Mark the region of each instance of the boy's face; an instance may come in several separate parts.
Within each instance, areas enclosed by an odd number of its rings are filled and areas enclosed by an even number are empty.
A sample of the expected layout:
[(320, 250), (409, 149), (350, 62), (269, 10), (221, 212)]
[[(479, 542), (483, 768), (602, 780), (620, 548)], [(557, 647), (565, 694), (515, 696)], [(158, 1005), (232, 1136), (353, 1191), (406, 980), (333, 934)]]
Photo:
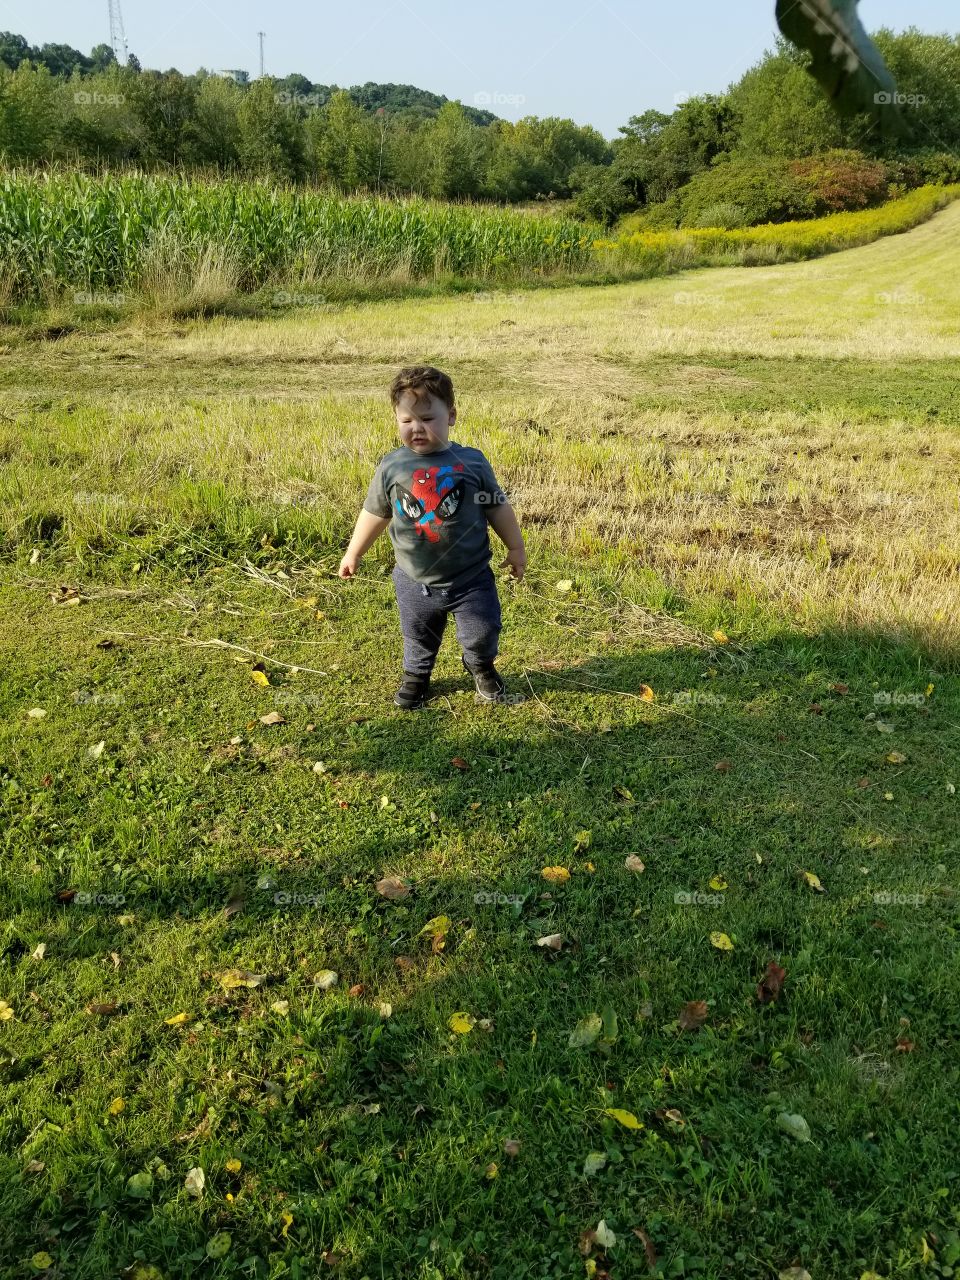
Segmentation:
[(416, 391), (409, 389), (403, 392), (395, 408), (400, 437), (404, 445), (420, 455), (443, 450), (448, 444), (450, 428), (456, 421), (456, 408), (448, 408), (445, 402), (423, 389)]

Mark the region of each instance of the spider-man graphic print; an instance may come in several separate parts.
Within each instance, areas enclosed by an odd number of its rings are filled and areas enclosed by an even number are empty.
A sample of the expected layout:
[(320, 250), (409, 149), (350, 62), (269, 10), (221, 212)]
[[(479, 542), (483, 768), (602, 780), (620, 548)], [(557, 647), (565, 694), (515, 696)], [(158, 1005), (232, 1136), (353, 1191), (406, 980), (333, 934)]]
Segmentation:
[[(385, 455), (375, 469), (364, 503), (364, 509), (382, 519), (389, 518), (389, 534), (396, 556), (397, 567), (418, 584), (445, 589), (471, 581), (488, 564), (492, 554), (488, 526), (495, 506), (507, 501), (488, 459), (478, 450), (452, 442), (447, 449), (426, 455), (416, 455), (404, 446)], [(453, 527), (443, 528), (449, 520)]]
[(413, 471), (410, 491), (399, 485), (400, 495), (393, 501), (396, 513), (412, 522), (419, 536), (434, 544), (441, 540), (440, 526), (459, 509), (464, 497), (464, 483), (457, 477), (465, 471), (463, 464), (430, 467)]

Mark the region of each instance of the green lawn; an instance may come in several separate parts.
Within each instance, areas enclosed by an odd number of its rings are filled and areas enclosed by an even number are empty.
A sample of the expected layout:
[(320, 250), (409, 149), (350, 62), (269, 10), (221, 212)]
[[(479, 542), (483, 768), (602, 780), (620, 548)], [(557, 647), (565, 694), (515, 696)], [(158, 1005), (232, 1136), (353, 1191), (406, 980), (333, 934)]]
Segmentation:
[[(664, 1276), (759, 1280), (804, 1267), (814, 1280), (952, 1274), (960, 1260), (958, 868), (960, 515), (957, 505), (960, 205), (914, 231), (810, 265), (718, 270), (632, 285), (521, 294), (483, 305), (457, 298), (356, 305), (325, 313), (106, 329), (47, 342), (0, 334), (2, 488), (0, 789), (4, 856), (0, 1041), (0, 1276), (263, 1277), (430, 1280)], [(402, 652), (384, 542), (350, 584), (333, 576), (373, 464), (394, 439), (385, 388), (395, 367), (418, 358), (446, 367), (462, 394), (456, 439), (483, 447), (516, 502), (532, 561), (523, 584), (504, 583), (503, 671), (516, 702), (478, 707), (448, 638), (429, 708), (412, 716), (391, 708)], [(787, 972), (776, 1000), (757, 991), (771, 961)], [(397, 901), (375, 887), (391, 875), (410, 885)], [(440, 916), (448, 920), (442, 949), (421, 932)], [(810, 1141), (785, 1130), (781, 1115), (804, 1117)], [(233, 968), (254, 975), (248, 988), (221, 980)], [(593, 1044), (570, 1043), (591, 1014)], [(877, 302), (896, 289), (922, 303)]]

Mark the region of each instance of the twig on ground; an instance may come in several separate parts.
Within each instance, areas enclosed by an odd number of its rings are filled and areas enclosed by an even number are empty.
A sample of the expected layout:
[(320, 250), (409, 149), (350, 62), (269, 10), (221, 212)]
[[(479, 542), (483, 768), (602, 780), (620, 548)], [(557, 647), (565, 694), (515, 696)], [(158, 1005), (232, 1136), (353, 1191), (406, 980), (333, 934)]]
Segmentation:
[(207, 640), (201, 640), (186, 636), (167, 637), (150, 635), (140, 635), (136, 633), (123, 631), (105, 631), (104, 634), (136, 639), (146, 642), (165, 643), (172, 641), (191, 647), (203, 647), (220, 648), (243, 653), (258, 660), (290, 671), (329, 676), (327, 672), (298, 664), (289, 664), (265, 654), (215, 638)]

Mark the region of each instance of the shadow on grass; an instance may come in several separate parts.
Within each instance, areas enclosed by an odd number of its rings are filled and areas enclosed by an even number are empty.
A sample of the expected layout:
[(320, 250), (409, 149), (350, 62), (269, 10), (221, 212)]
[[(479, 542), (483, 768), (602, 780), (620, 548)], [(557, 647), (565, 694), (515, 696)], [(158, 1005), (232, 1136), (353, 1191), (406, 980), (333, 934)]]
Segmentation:
[[(914, 1257), (923, 1236), (945, 1263), (956, 1226), (948, 1201), (960, 1154), (954, 1115), (960, 1026), (956, 811), (945, 785), (956, 756), (956, 654), (937, 661), (881, 633), (788, 635), (754, 649), (681, 647), (620, 653), (510, 679), (526, 704), (474, 708), (469, 681), (439, 677), (440, 700), (422, 712), (375, 711), (333, 724), (330, 773), (277, 777), (255, 760), (179, 779), (180, 791), (207, 819), (131, 797), (145, 856), (121, 903), (57, 904), (51, 867), (16, 885), (3, 951), (8, 989), (30, 990), (35, 937), (49, 935), (67, 976), (58, 1008), (42, 995), (0, 1064), (6, 1145), (3, 1216), (12, 1260), (46, 1247), (74, 1277), (113, 1273), (140, 1253), (171, 1277), (193, 1275), (215, 1230), (230, 1230), (234, 1247), (215, 1275), (312, 1275), (331, 1261), (347, 1276), (546, 1278), (581, 1274), (580, 1233), (604, 1219), (620, 1242), (591, 1256), (613, 1277), (648, 1273), (640, 1228), (656, 1247), (658, 1275), (759, 1278), (797, 1262), (816, 1274), (848, 1274)], [(198, 838), (215, 814), (258, 809), (230, 847)], [(112, 1016), (79, 1015), (75, 992), (98, 963), (100, 996), (120, 1005)], [(145, 1202), (125, 1194), (126, 1179), (157, 1158), (173, 1173)], [(121, 1132), (83, 1105), (87, 1091), (132, 1101)], [(97, 866), (78, 856), (62, 871), (110, 890), (107, 852)], [(224, 991), (216, 975), (232, 965), (267, 975), (257, 988)], [(571, 1047), (570, 1032), (595, 1013), (612, 1043)], [(782, 996), (764, 1004), (757, 988), (771, 960), (788, 971)], [(208, 1198), (199, 1205), (181, 1189), (187, 1166), (208, 1170)], [(682, 1031), (676, 1020), (687, 1001), (708, 1002), (702, 1030)], [(814, 1141), (800, 1143), (779, 1128), (779, 1113), (804, 1115)], [(389, 902), (374, 886), (387, 873), (409, 882), (409, 895)], [(289, 712), (279, 743), (299, 741), (307, 714)], [(166, 1028), (163, 1018), (190, 1009), (202, 1027)], [(233, 1154), (256, 1176), (252, 1184), (223, 1172)], [(35, 1156), (48, 1162), (52, 1188), (22, 1166)], [(329, 967), (340, 981), (324, 994), (312, 976)], [(626, 1130), (608, 1109), (629, 1110), (644, 1127)], [(442, 950), (422, 930), (445, 916)], [(288, 1207), (296, 1224), (281, 1241), (277, 1221)], [(456, 1012), (474, 1023), (464, 1035), (449, 1029)], [(606, 1157), (597, 1173), (583, 1172), (589, 1152)], [(105, 958), (123, 953), (116, 979)], [(560, 933), (562, 948), (537, 945)]]

